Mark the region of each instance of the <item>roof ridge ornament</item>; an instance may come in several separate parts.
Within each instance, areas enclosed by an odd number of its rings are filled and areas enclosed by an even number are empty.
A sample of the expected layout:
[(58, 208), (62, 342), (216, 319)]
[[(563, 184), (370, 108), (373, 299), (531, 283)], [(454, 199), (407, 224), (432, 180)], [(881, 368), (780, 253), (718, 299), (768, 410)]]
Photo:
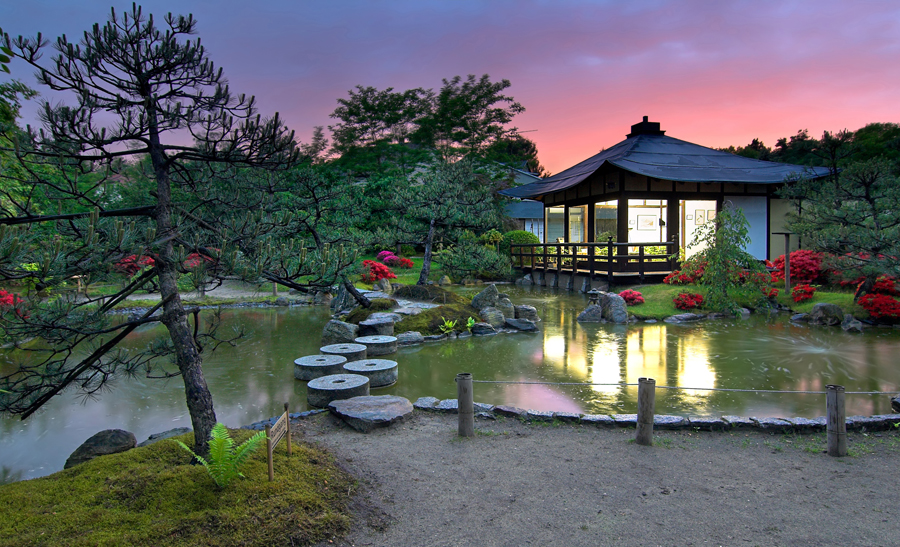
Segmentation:
[(659, 122), (648, 122), (648, 116), (643, 116), (643, 121), (637, 124), (631, 125), (631, 132), (625, 136), (628, 138), (640, 135), (664, 135), (665, 131), (661, 130)]

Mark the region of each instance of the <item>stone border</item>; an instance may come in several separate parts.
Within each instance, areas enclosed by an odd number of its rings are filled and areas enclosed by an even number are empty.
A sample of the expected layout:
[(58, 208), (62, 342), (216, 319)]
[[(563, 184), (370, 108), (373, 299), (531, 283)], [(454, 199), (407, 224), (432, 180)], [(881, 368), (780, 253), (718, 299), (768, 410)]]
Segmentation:
[[(797, 417), (791, 418), (720, 416), (692, 416), (654, 415), (654, 428), (658, 430), (693, 430), (716, 431), (754, 430), (784, 433), (804, 433), (826, 431), (827, 421), (825, 417), (810, 419)], [(558, 421), (568, 423), (577, 423), (608, 427), (634, 428), (637, 423), (637, 414), (589, 415), (565, 412), (538, 411), (503, 405), (497, 406), (476, 402), (474, 411), (477, 417), (488, 419), (495, 419), (499, 416), (516, 418), (529, 422), (547, 422)], [(882, 431), (894, 429), (894, 423), (900, 423), (900, 413), (871, 416), (851, 416), (846, 419), (847, 431)], [(414, 408), (424, 411), (453, 414), (458, 413), (458, 399), (439, 400), (433, 397), (420, 397), (414, 404)]]

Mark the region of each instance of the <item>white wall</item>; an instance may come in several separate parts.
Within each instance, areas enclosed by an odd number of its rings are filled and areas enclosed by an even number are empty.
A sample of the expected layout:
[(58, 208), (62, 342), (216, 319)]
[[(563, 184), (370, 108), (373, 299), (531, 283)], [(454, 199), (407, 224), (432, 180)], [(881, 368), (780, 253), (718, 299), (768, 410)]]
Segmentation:
[(749, 236), (751, 241), (746, 251), (758, 259), (762, 260), (767, 258), (767, 238), (768, 234), (767, 201), (767, 197), (745, 196), (725, 196), (724, 203), (726, 206), (729, 201), (735, 206), (740, 208), (749, 224)]

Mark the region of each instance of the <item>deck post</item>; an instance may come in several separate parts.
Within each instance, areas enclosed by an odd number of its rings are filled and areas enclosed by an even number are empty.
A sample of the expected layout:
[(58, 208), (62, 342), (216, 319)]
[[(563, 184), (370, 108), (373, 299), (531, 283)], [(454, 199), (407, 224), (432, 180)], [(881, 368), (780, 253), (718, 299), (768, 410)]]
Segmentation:
[(644, 254), (645, 248), (643, 244), (638, 245), (639, 251), (638, 257), (639, 265), (639, 278), (642, 284), (644, 281), (645, 273), (644, 268), (645, 270), (644, 258), (645, 258)]
[(844, 399), (845, 395), (845, 390), (844, 386), (836, 385), (826, 385), (827, 427), (827, 452), (829, 456), (836, 457), (842, 457), (847, 455), (847, 439), (845, 409)]
[(607, 255), (606, 259), (607, 263), (607, 278), (608, 286), (612, 288), (613, 282), (613, 239), (610, 237), (607, 242)]
[(638, 410), (636, 428), (636, 443), (641, 445), (648, 446), (652, 446), (652, 439), (654, 420), (655, 394), (655, 379), (649, 378), (639, 378), (638, 397)]
[(474, 414), (473, 379), (471, 373), (460, 373), (456, 375), (456, 380), (458, 391), (458, 436), (465, 437), (470, 437), (474, 436)]

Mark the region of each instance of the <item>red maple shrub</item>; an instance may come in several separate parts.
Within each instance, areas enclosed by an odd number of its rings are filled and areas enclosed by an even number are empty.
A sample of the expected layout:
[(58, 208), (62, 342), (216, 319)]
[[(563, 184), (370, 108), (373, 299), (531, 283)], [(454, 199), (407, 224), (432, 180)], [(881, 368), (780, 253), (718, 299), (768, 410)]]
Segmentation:
[(139, 257), (133, 254), (126, 257), (113, 264), (114, 270), (125, 275), (130, 278), (146, 267), (152, 267), (156, 264), (153, 258), (143, 255)]
[(627, 289), (617, 294), (623, 298), (628, 306), (643, 304), (645, 301), (641, 293), (630, 289)]

